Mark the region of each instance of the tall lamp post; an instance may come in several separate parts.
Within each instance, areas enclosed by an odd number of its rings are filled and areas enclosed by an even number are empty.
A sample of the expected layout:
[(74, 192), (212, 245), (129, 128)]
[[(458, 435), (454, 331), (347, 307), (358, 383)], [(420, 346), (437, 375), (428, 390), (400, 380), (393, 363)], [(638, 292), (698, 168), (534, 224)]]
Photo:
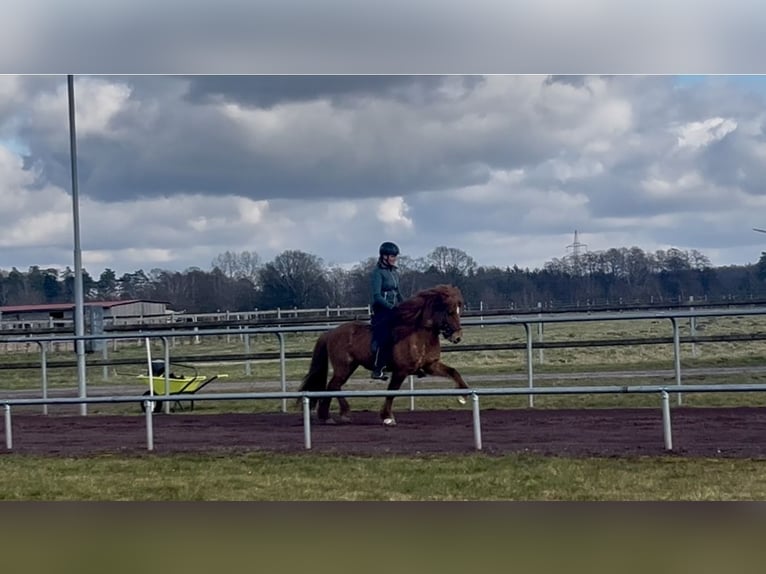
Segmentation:
[[(84, 399), (87, 395), (85, 352), (84, 340), (80, 339), (84, 334), (84, 306), (80, 236), (77, 164), (75, 119), (74, 92), (74, 80), (73, 75), (68, 75), (68, 97), (70, 136), (70, 145), (72, 185), (74, 243), (74, 263), (75, 281), (74, 285), (75, 305), (74, 321), (75, 325), (76, 346), (78, 382), (78, 389), (79, 397)], [(87, 416), (87, 403), (80, 403), (80, 415)]]

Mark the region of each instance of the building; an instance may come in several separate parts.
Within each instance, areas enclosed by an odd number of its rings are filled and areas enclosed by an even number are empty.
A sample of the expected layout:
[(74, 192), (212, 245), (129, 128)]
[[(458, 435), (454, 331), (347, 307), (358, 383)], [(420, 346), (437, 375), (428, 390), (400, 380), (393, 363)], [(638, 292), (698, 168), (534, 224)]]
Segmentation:
[[(48, 304), (0, 306), (0, 322), (3, 328), (24, 328), (70, 326), (74, 320), (75, 303), (53, 303)], [(114, 319), (126, 319), (122, 323), (129, 323), (131, 319), (138, 323), (143, 322), (146, 318), (156, 320), (170, 313), (167, 302), (141, 300), (136, 299), (117, 301), (92, 301), (84, 303), (84, 315), (88, 315), (99, 309), (103, 314), (103, 319), (108, 323), (114, 323)]]

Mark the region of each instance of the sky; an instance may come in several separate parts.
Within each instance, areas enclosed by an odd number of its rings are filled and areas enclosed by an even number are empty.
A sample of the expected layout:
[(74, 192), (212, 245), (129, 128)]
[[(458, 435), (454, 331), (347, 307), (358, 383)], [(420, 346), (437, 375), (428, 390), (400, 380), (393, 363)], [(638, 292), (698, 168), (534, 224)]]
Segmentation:
[(288, 248), (320, 256), (326, 264), (348, 267), (374, 256), (382, 240), (397, 241), (405, 255), (418, 259), (440, 246), (460, 248), (484, 266), (535, 268), (566, 255), (576, 232), (590, 251), (621, 247), (697, 249), (717, 265), (755, 263), (766, 245), (766, 236), (750, 229), (766, 226), (763, 198), (766, 37), (762, 32), (766, 4), (758, 0), (536, 0), (389, 0), (212, 0), (8, 1), (0, 35), (0, 269), (73, 266), (72, 190), (66, 75), (75, 76), (80, 231), (84, 266), (93, 276), (108, 268), (116, 271), (209, 269), (213, 258), (226, 251), (255, 251), (265, 263)]
[[(678, 75), (286, 75), (75, 75), (78, 194), (83, 267), (96, 277), (107, 267), (115, 271), (210, 269), (214, 257), (225, 252), (256, 251), (264, 264), (288, 248), (315, 254), (327, 264), (350, 267), (376, 254), (381, 241), (395, 241), (410, 258), (424, 257), (439, 245), (461, 249), (483, 266), (537, 268), (568, 253), (576, 232), (589, 251), (636, 246), (649, 251), (672, 248), (701, 251), (715, 266), (756, 262), (766, 247), (766, 236), (751, 229), (766, 226), (766, 76)], [(73, 266), (73, 207), (66, 75), (3, 75), (0, 84), (0, 270)]]

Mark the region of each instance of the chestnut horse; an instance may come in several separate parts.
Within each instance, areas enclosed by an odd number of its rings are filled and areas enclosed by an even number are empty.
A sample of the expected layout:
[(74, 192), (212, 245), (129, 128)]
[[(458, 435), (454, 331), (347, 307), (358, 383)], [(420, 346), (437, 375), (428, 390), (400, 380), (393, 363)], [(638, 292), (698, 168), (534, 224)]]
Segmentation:
[[(453, 343), (458, 343), (462, 336), (460, 313), (464, 303), (460, 290), (455, 286), (442, 285), (417, 292), (412, 298), (402, 302), (395, 308), (392, 322), (393, 342), (392, 359), (390, 363), (391, 375), (387, 390), (398, 390), (406, 377), (413, 374), (426, 374), (451, 378), (458, 388), (468, 389), (467, 385), (457, 370), (440, 361), (440, 334)], [(359, 366), (372, 370), (374, 358), (371, 349), (372, 330), (368, 322), (352, 321), (341, 325), (321, 335), (315, 345), (309, 371), (302, 381), (300, 391), (338, 391)], [(320, 422), (334, 422), (329, 414), (331, 398), (311, 399), (309, 404), (312, 409), (318, 404), (317, 413)], [(393, 397), (386, 397), (379, 414), (385, 425), (392, 426), (396, 424), (392, 411)], [(348, 401), (343, 397), (338, 397), (340, 422), (350, 422)], [(332, 364), (333, 375), (328, 384), (328, 363)], [(461, 395), (460, 402), (465, 402)]]

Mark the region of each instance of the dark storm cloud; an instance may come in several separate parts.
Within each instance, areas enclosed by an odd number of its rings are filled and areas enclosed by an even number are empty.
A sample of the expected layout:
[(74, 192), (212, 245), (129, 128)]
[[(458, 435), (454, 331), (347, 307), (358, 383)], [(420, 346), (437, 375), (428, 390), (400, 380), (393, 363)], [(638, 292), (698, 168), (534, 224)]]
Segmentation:
[[(549, 140), (524, 117), (499, 116), (500, 124), (474, 129), (471, 109), (463, 110), (461, 98), (467, 98), (486, 81), (480, 77), (337, 77), (220, 77), (208, 78), (105, 76), (95, 80), (129, 85), (132, 93), (124, 109), (110, 119), (108, 130), (120, 132), (120, 137), (82, 132), (78, 137), (79, 174), (83, 193), (111, 201), (123, 198), (195, 192), (217, 195), (237, 194), (255, 198), (338, 197), (367, 197), (409, 193), (416, 190), (453, 188), (486, 182), (491, 169), (516, 167), (546, 156)], [(32, 119), (22, 125), (19, 133), (30, 145), (30, 162), (38, 165), (43, 177), (67, 189), (70, 169), (65, 131)], [(251, 111), (258, 105), (282, 103), (310, 105), (329, 97), (329, 106), (312, 111), (276, 110), (287, 126), (266, 141), (259, 127), (246, 128), (220, 110), (222, 102), (243, 104)], [(508, 137), (504, 124), (518, 122), (519, 136)], [(291, 118), (294, 113), (304, 113), (305, 122)], [(76, 88), (89, 79), (76, 77)], [(482, 111), (477, 120), (487, 122)]]
[(723, 187), (737, 187), (756, 195), (766, 195), (766, 163), (764, 163), (764, 154), (766, 154), (766, 138), (761, 124), (761, 133), (745, 136), (738, 129), (727, 135), (719, 141), (712, 143), (702, 152), (699, 163), (700, 169), (707, 179)]
[[(217, 101), (221, 100), (249, 106), (268, 108), (281, 103), (292, 102), (303, 102), (326, 98), (336, 102), (361, 97), (390, 97), (405, 100), (432, 99), (433, 89), (443, 81), (439, 76), (376, 75), (331, 75), (311, 76), (265, 75), (263, 76), (193, 76), (188, 78), (189, 83), (187, 98), (192, 103)], [(468, 85), (481, 81), (480, 77), (468, 77), (463, 80)]]

